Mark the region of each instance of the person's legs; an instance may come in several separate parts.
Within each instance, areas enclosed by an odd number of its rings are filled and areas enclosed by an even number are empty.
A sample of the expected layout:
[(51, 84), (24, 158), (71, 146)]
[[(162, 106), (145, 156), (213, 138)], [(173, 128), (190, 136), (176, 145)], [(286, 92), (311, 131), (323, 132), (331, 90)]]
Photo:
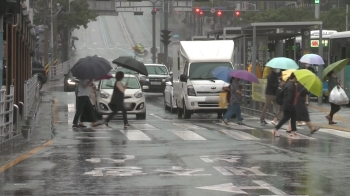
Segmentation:
[(333, 118), (334, 114), (340, 110), (340, 106), (332, 103), (330, 103), (331, 107), (331, 109), (329, 115), (325, 117), (329, 120), (329, 124), (335, 124), (337, 123), (333, 122)]
[(73, 121), (73, 126), (77, 125), (78, 123), (78, 121), (80, 117), (83, 112), (85, 105), (89, 98), (86, 96), (77, 96), (76, 107), (77, 110), (76, 111)]
[(128, 122), (127, 116), (127, 112), (124, 106), (124, 104), (120, 104), (119, 106), (118, 104), (118, 107), (122, 112), (124, 124), (124, 126), (128, 126), (129, 125)]
[(274, 103), (276, 110), (276, 112), (273, 120), (274, 124), (277, 124), (278, 123), (278, 119), (279, 119), (283, 112), (281, 109), (281, 106), (276, 103)]
[(224, 113), (224, 118), (223, 120), (226, 125), (228, 120), (229, 119), (230, 119), (232, 115), (233, 115), (235, 111), (234, 110), (234, 106), (233, 104), (229, 104), (229, 105), (225, 114)]
[(284, 110), (282, 119), (279, 122), (275, 127), (274, 130), (274, 134), (275, 136), (279, 136), (280, 135), (276, 132), (291, 118), (291, 111), (287, 110)]
[(276, 97), (271, 95), (265, 95), (265, 104), (262, 111), (260, 118), (261, 123), (262, 122), (265, 122), (265, 116), (267, 111), (270, 107), (271, 103)]
[(109, 104), (109, 106), (112, 111), (105, 120), (105, 122), (104, 120), (105, 124), (108, 124), (111, 119), (118, 113), (118, 106), (113, 104)]

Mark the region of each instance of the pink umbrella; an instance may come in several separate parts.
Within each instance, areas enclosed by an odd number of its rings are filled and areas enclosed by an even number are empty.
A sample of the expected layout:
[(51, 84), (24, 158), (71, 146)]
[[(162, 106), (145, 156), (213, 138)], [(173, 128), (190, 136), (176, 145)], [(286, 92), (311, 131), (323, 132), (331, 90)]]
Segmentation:
[(96, 79), (96, 81), (100, 80), (113, 78), (113, 77), (109, 72), (108, 74), (100, 78)]
[(229, 74), (228, 75), (233, 77), (236, 78), (237, 78), (248, 81), (249, 82), (259, 83), (259, 81), (257, 77), (253, 74), (245, 70), (236, 70), (229, 72)]

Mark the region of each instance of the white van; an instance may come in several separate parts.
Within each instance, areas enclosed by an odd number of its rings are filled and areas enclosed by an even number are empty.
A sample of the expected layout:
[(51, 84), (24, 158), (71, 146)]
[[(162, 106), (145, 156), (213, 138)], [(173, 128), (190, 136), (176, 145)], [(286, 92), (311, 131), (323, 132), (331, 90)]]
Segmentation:
[(174, 45), (175, 53), (178, 58), (174, 58), (173, 67), (173, 80), (174, 96), (178, 109), (178, 116), (183, 117), (187, 119), (191, 118), (192, 113), (197, 113), (201, 112), (210, 113), (218, 113), (220, 116), (227, 108), (220, 108), (218, 104), (219, 94), (224, 86), (228, 86), (229, 84), (215, 78), (212, 74), (212, 70), (220, 66), (233, 68), (233, 60), (234, 42), (231, 40), (217, 40), (213, 41), (180, 41), (178, 46)]

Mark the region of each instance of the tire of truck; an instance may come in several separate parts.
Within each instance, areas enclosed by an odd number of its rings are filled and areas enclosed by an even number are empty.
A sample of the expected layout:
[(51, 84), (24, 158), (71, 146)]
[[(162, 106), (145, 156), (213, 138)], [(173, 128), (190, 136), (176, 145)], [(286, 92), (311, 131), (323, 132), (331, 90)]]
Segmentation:
[(39, 89), (40, 90), (41, 90), (43, 85), (43, 81), (42, 78), (39, 77), (37, 82), (37, 86)]
[(186, 105), (184, 99), (183, 101), (183, 113), (184, 119), (190, 119), (191, 117), (191, 113), (188, 109), (187, 111)]

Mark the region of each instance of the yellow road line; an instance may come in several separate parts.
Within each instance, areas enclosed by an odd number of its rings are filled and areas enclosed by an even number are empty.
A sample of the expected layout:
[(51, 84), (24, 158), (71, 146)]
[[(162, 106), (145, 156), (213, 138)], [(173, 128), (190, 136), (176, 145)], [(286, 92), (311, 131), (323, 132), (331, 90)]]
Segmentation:
[(54, 140), (50, 140), (48, 141), (42, 145), (37, 147), (22, 155), (16, 158), (12, 161), (0, 167), (0, 173), (1, 173), (14, 166), (23, 161), (31, 156), (35, 154), (41, 150), (45, 147), (49, 146), (54, 143)]
[(316, 127), (326, 128), (328, 129), (332, 129), (348, 132), (350, 132), (350, 128), (343, 127), (331, 125), (323, 124), (312, 123), (312, 125), (314, 125)]
[[(326, 114), (330, 113), (329, 112), (329, 110), (325, 108), (313, 105), (309, 105), (308, 107), (322, 112)], [(333, 117), (335, 120), (343, 122), (350, 123), (350, 120), (346, 119), (342, 117), (337, 114), (336, 113)]]
[(58, 111), (58, 100), (56, 97), (54, 100), (54, 106), (52, 107), (54, 107), (53, 111), (54, 109), (53, 114), (53, 120), (55, 124), (58, 124), (59, 120)]

